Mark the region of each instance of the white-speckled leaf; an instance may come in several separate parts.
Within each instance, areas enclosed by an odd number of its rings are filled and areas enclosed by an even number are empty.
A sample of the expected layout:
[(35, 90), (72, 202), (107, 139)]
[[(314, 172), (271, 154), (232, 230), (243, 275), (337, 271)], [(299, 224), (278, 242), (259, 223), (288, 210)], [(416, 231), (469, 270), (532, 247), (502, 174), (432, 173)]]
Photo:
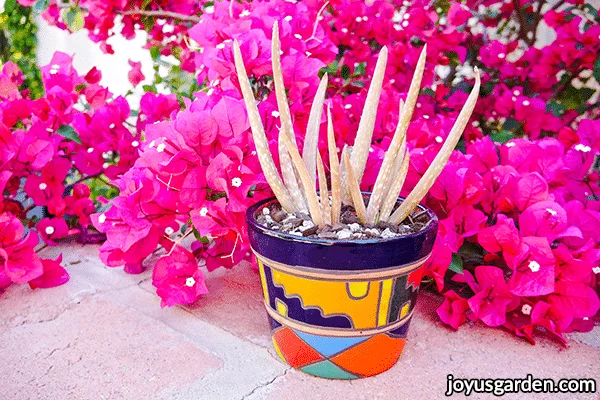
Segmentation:
[(351, 161), (355, 175), (359, 183), (361, 182), (365, 169), (371, 143), (377, 112), (378, 105), (387, 62), (388, 54), (387, 47), (384, 46), (380, 51), (369, 89), (367, 94), (356, 137), (353, 147), (354, 149), (351, 156)]
[(331, 180), (331, 217), (332, 223), (340, 222), (339, 220), (341, 209), (341, 186), (340, 165), (337, 153), (337, 148), (334, 133), (332, 117), (330, 108), (328, 106), (327, 110), (328, 124), (327, 123), (328, 142), (329, 160)]
[(427, 46), (425, 45), (420, 55), (407, 96), (405, 104), (399, 108), (401, 108), (400, 116), (397, 127), (387, 152), (385, 156), (374, 186), (367, 212), (367, 218), (371, 223), (378, 216), (381, 203), (389, 186), (395, 161), (399, 154), (400, 146), (405, 137), (417, 100), (425, 67)]
[(327, 184), (327, 180), (323, 163), (322, 158), (319, 152), (317, 152), (317, 168), (319, 185), (320, 197), (320, 206), (323, 220), (324, 224), (331, 224), (331, 209), (329, 201), (329, 192)]
[(404, 157), (398, 157), (396, 163), (394, 170), (395, 170), (394, 177), (390, 184), (390, 188), (382, 204), (379, 219), (381, 221), (388, 221), (389, 218), (405, 181), (409, 167), (410, 159), (410, 153), (406, 150)]
[(261, 119), (247, 75), (238, 42), (234, 40), (234, 57), (237, 74), (247, 111), (254, 142), (261, 167), (267, 181), (284, 210), (291, 213), (296, 212), (297, 208), (292, 201), (280, 177), (271, 155)]
[(445, 166), (453, 151), (461, 137), (476, 104), (480, 87), (480, 78), (478, 69), (475, 68), (476, 83), (465, 104), (453, 126), (445, 142), (433, 161), (419, 181), (407, 197), (393, 214), (390, 218), (389, 222), (395, 224), (401, 223), (412, 211), (420, 202), (431, 187)]
[(342, 155), (346, 169), (347, 182), (354, 207), (358, 217), (362, 223), (366, 223), (366, 210), (363, 197), (361, 193), (359, 184), (351, 164), (350, 158), (348, 155), (347, 148), (345, 148)]
[[(290, 110), (287, 100), (283, 78), (280, 57), (280, 44), (278, 24), (276, 21), (273, 26), (272, 43), (272, 66), (274, 79), (274, 83), (281, 125), (280, 134), (284, 134), (289, 135), (294, 145), (296, 145), (296, 140), (293, 127)], [(279, 157), (281, 170), (285, 184), (292, 200), (299, 210), (305, 212), (307, 211), (307, 206), (303, 196), (287, 150), (284, 144), (279, 139), (278, 144)]]
[(282, 135), (281, 137), (290, 154), (293, 164), (298, 172), (304, 193), (304, 197), (307, 199), (308, 209), (313, 222), (320, 227), (324, 226), (319, 203), (319, 202), (314, 185), (309, 175), (306, 167), (296, 147), (292, 143), (290, 138)]
[(302, 156), (303, 159), (310, 176), (313, 182), (313, 185), (316, 184), (316, 160), (318, 149), (318, 140), (323, 106), (325, 98), (328, 81), (327, 73), (325, 73), (322, 78), (314, 98), (308, 120)]

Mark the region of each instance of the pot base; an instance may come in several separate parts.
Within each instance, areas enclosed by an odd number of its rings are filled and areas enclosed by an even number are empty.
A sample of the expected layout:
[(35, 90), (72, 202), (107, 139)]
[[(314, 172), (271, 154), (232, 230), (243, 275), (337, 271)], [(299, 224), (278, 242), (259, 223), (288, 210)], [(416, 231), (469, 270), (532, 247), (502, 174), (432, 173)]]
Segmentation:
[(395, 332), (379, 333), (373, 335), (358, 337), (341, 337), (317, 335), (300, 331), (289, 327), (283, 326), (269, 316), (272, 326), (279, 326), (271, 332), (274, 347), (280, 358), (289, 365), (305, 373), (322, 378), (347, 380), (373, 376), (381, 373), (389, 369), (397, 362), (401, 355), (406, 341), (405, 336), (409, 321)]

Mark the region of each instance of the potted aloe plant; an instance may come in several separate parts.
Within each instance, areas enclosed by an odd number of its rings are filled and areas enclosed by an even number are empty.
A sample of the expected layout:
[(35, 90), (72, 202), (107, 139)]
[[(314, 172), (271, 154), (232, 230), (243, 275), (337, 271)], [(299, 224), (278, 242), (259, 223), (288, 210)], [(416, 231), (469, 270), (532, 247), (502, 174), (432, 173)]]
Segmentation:
[(273, 26), (272, 57), (274, 83), (281, 122), (278, 144), (281, 176), (273, 160), (238, 44), (234, 43), (235, 63), (260, 164), (275, 197), (257, 203), (247, 210), (250, 243), (258, 261), (266, 307), (276, 351), (286, 363), (307, 373), (326, 378), (349, 379), (372, 376), (391, 368), (401, 356), (423, 273), (423, 265), (431, 253), (437, 230), (437, 217), (432, 211), (419, 204), (444, 167), (462, 134), (476, 103), (480, 86), (479, 74), (476, 69), (476, 83), (443, 146), (425, 173), (406, 198), (398, 198), (409, 167), (409, 153), (406, 148), (406, 133), (419, 93), (426, 57), (426, 45), (422, 50), (406, 100), (400, 103), (399, 122), (371, 193), (361, 193), (359, 187), (365, 168), (372, 137), (387, 58), (385, 46), (380, 52), (353, 146), (344, 148), (339, 159), (331, 113), (327, 108), (327, 127), (330, 177), (328, 181), (317, 146), (328, 76), (323, 76), (315, 97), (309, 117), (302, 155), (297, 146), (282, 76), (278, 27)]

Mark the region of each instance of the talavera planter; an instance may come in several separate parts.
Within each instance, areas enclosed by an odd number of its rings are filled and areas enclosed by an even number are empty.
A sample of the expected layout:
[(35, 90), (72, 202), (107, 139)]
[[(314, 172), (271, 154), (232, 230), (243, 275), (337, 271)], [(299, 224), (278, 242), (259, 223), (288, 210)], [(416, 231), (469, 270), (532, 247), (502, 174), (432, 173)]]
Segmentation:
[(250, 243), (258, 261), (268, 317), (272, 330), (273, 344), (280, 357), (291, 366), (311, 375), (336, 379), (353, 379), (376, 375), (392, 367), (401, 356), (423, 273), (423, 264), (430, 255), (437, 231), (438, 221), (434, 213), (425, 207), (419, 207), (430, 216), (431, 222), (419, 232), (395, 238), (347, 241), (307, 238), (281, 233), (258, 224), (255, 217), (266, 207), (277, 200), (273, 198), (258, 202), (247, 210)]

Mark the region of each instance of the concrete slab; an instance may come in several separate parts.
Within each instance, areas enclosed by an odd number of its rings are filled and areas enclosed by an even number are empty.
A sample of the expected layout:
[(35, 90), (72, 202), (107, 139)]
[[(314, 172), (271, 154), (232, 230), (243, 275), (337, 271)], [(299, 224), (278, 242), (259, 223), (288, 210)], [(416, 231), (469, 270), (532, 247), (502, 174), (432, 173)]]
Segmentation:
[[(230, 270), (218, 270), (206, 275), (210, 294), (191, 306), (162, 309), (150, 281), (150, 270), (136, 276), (104, 267), (97, 257), (97, 246), (69, 246), (49, 250), (54, 253), (63, 252), (72, 281), (58, 288), (32, 291), (27, 286), (13, 287), (0, 297), (0, 400), (57, 399), (167, 399), (181, 400), (278, 399), (429, 399), (444, 398), (447, 373), (457, 378), (523, 378), (529, 373), (538, 378), (600, 378), (600, 328), (586, 334), (573, 334), (568, 350), (550, 339), (540, 339), (538, 345), (533, 346), (504, 331), (469, 324), (456, 333), (448, 329), (436, 318), (435, 309), (441, 300), (437, 296), (425, 293), (420, 296), (402, 359), (390, 371), (373, 378), (348, 382), (323, 380), (297, 372), (278, 360), (271, 346), (258, 275), (247, 263)], [(591, 395), (505, 395), (509, 399), (598, 399), (598, 393)], [(473, 395), (469, 398), (494, 398), (490, 395)]]

